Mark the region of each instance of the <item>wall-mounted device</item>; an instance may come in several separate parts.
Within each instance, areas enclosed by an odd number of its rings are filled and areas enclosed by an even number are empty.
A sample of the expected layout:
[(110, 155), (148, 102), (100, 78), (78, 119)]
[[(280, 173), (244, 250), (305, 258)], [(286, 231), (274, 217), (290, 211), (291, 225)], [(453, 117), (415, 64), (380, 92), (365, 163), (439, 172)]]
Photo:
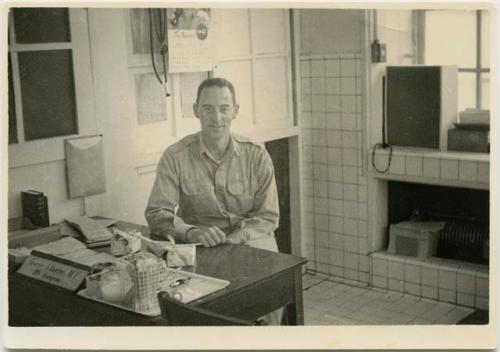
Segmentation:
[(381, 63), (386, 62), (386, 44), (382, 43), (377, 39), (375, 39), (372, 43), (371, 47), (371, 51), (372, 63)]
[(437, 66), (415, 65), (413, 66), (387, 66), (386, 70), (386, 100), (387, 141), (390, 145), (438, 149), (446, 152), (448, 131), (453, 122), (457, 122), (458, 112), (458, 70), (456, 66)]

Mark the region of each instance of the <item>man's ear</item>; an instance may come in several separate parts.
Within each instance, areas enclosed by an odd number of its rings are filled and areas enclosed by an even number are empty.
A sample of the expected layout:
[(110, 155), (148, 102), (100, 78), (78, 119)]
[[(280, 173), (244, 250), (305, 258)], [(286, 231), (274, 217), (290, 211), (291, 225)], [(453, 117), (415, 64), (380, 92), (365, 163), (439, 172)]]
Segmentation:
[(239, 110), (239, 106), (240, 108), (239, 104), (235, 104), (234, 106), (235, 114), (234, 118), (236, 118), (238, 114)]
[(193, 111), (195, 116), (199, 119), (199, 117), (197, 111), (197, 105), (195, 102), (193, 105)]

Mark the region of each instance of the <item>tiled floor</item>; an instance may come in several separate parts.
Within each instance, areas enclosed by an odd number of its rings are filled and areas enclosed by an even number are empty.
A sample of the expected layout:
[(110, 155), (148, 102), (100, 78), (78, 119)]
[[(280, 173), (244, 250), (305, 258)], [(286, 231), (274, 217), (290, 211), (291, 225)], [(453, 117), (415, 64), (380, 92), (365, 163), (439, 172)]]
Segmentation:
[(305, 274), (303, 278), (305, 321), (305, 325), (377, 325), (444, 324), (448, 325), (455, 324), (473, 312), (473, 309), (416, 297), (369, 287), (362, 287), (344, 283), (329, 276)]

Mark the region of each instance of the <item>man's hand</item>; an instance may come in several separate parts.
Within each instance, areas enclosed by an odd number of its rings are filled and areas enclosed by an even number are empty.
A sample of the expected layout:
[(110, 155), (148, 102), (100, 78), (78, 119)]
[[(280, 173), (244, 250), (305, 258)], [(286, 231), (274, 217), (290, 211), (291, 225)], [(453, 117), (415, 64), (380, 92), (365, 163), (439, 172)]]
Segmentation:
[(242, 230), (238, 230), (228, 235), (225, 240), (225, 243), (234, 244), (245, 244), (248, 240), (248, 233)]
[(190, 243), (201, 243), (205, 247), (211, 247), (216, 246), (225, 242), (226, 236), (224, 232), (215, 226), (212, 226), (207, 228), (203, 229), (194, 228), (189, 230), (186, 234), (186, 240)]

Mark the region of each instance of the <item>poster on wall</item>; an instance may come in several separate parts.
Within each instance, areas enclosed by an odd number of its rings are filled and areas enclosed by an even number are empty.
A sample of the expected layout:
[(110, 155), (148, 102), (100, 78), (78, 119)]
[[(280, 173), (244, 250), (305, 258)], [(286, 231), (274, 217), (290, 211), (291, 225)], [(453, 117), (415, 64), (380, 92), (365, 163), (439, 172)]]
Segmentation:
[(213, 31), (211, 31), (211, 16), (210, 9), (204, 8), (177, 8), (173, 9), (169, 9), (168, 22), (169, 63), (169, 73), (211, 71), (213, 67)]

